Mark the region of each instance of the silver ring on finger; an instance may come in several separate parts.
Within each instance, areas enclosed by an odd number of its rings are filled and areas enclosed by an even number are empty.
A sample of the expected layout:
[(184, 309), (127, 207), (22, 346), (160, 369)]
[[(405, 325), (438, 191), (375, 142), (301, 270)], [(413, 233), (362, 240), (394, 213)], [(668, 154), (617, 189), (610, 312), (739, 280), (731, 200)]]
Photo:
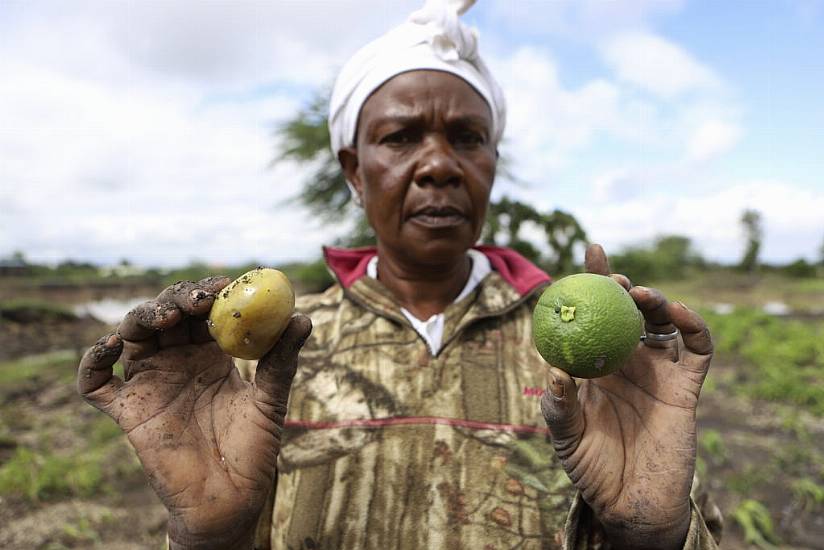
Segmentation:
[(642, 341), (646, 344), (649, 342), (666, 342), (677, 339), (678, 334), (678, 330), (674, 330), (673, 332), (669, 333), (656, 333), (647, 331), (643, 337), (642, 335)]

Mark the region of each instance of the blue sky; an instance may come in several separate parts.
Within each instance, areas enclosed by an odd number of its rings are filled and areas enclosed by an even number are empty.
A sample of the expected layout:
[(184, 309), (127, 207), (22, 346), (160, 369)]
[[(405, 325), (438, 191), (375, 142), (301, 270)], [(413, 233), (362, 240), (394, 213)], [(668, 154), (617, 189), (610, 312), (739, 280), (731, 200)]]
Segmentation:
[[(286, 2), (249, 0), (101, 1), (74, 2), (6, 0), (0, 7), (0, 256), (19, 249), (40, 262), (72, 258), (108, 263), (124, 258), (143, 264), (178, 265), (196, 259), (222, 264), (253, 260), (266, 264), (313, 257), (347, 227), (322, 227), (303, 210), (283, 203), (296, 191), (303, 168), (286, 164), (268, 168), (279, 147), (271, 135), (274, 125), (291, 117), (358, 47), (401, 21), (420, 1), (355, 0)], [(815, 259), (824, 238), (824, 32), (824, 0), (479, 0), (464, 19), (479, 28), (482, 52), (504, 88), (511, 109), (503, 148), (527, 186), (499, 182), (494, 189), (546, 209), (559, 208), (575, 213), (593, 239), (613, 251), (671, 233), (688, 235), (707, 258), (735, 262), (744, 248), (738, 218), (745, 207), (761, 211), (765, 225), (764, 260)]]

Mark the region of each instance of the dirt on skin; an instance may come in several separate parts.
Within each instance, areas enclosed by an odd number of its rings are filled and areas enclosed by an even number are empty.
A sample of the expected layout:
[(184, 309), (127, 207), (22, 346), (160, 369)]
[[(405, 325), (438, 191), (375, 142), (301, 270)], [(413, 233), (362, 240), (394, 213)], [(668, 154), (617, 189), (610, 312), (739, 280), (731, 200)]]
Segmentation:
[[(756, 499), (768, 508), (783, 550), (824, 550), (824, 508), (805, 509), (793, 496), (788, 485), (798, 452), (824, 453), (824, 424), (821, 419), (800, 417), (800, 421), (810, 436), (806, 443), (785, 426), (770, 404), (732, 396), (731, 387), (719, 381), (715, 389), (702, 394), (698, 412), (699, 435), (714, 429), (722, 435), (726, 451), (725, 458), (702, 456), (707, 468), (702, 478), (725, 517), (725, 529), (721, 548), (735, 550), (756, 548), (744, 542), (743, 533), (732, 518), (733, 511), (744, 497)], [(121, 465), (137, 459), (122, 436), (106, 465), (111, 483), (106, 490), (85, 498), (57, 498), (33, 501), (21, 496), (0, 496), (0, 548), (17, 549), (102, 548), (109, 549), (160, 549), (164, 543), (167, 515), (165, 509), (149, 487), (139, 467), (127, 469), (125, 474), (111, 474)], [(63, 450), (81, 445), (85, 428), (102, 415), (77, 397), (73, 384), (66, 382), (56, 385), (45, 379), (37, 379), (36, 386), (29, 383), (20, 388), (0, 387), (0, 413), (15, 418), (36, 418), (36, 426), (60, 425), (68, 420), (79, 428), (53, 439), (54, 446)], [(0, 358), (5, 359), (57, 349), (75, 349), (80, 352), (110, 329), (104, 324), (89, 318), (49, 325), (37, 324), (10, 328), (7, 322), (0, 331)], [(34, 446), (41, 435), (35, 429), (12, 429), (10, 437), (0, 438), (0, 466), (9, 460), (17, 446)], [(738, 365), (716, 362), (710, 375), (718, 380), (733, 380)]]

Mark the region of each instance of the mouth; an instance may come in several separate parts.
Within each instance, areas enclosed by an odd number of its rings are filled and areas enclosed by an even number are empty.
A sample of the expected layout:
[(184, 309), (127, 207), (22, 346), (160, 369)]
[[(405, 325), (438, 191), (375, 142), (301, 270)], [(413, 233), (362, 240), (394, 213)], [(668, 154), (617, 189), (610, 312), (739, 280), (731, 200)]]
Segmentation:
[(413, 212), (409, 219), (418, 224), (433, 228), (445, 228), (457, 226), (464, 223), (468, 220), (467, 216), (460, 210), (451, 206), (426, 206)]

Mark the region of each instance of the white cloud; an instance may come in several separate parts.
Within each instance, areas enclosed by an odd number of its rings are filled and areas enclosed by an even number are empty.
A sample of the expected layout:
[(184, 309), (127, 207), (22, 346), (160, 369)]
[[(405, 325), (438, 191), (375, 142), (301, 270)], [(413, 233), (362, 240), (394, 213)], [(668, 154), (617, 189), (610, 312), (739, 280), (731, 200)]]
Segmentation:
[[(70, 257), (110, 262), (124, 256), (143, 263), (181, 264), (193, 257), (231, 263), (256, 258), (270, 262), (317, 257), (321, 243), (331, 242), (342, 229), (319, 226), (300, 208), (283, 202), (296, 193), (304, 170), (290, 163), (268, 170), (276, 151), (272, 125), (294, 115), (308, 91), (328, 82), (335, 66), (366, 38), (401, 20), (416, 2), (339, 2), (311, 5), (306, 3), (210, 2), (191, 1), (168, 4), (91, 2), (19, 4), (0, 25), (0, 122), (0, 199), (4, 204), (0, 218), (0, 255), (21, 248), (33, 259), (54, 261)], [(360, 33), (321, 32), (359, 24)], [(362, 9), (373, 10), (370, 18), (362, 18)]]
[(603, 44), (601, 51), (606, 62), (621, 80), (635, 85), (644, 90), (666, 99), (671, 99), (689, 92), (719, 89), (722, 83), (711, 69), (702, 64), (682, 48), (658, 35), (642, 31), (632, 31), (614, 36)]
[(544, 36), (548, 33), (563, 36), (565, 40), (586, 41), (618, 30), (643, 28), (648, 25), (650, 20), (658, 16), (679, 12), (686, 0), (624, 0), (620, 2), (599, 0), (562, 0), (549, 2), (545, 0), (498, 0), (489, 4), (490, 20), (518, 35), (529, 34)]
[(687, 143), (687, 159), (696, 162), (703, 162), (720, 155), (732, 149), (738, 141), (741, 135), (741, 130), (737, 125), (721, 120), (709, 120), (702, 123), (694, 130)]
[(524, 46), (515, 51), (511, 57), (490, 59), (493, 70), (504, 89), (508, 108), (504, 149), (513, 156), (521, 178), (541, 180), (569, 160), (570, 154), (588, 146), (596, 134), (603, 133), (620, 134), (629, 126), (624, 123), (620, 102), (620, 90), (613, 84), (605, 80), (595, 79), (574, 90), (566, 90), (559, 81), (557, 64), (548, 51)]
[(653, 235), (678, 234), (690, 237), (705, 257), (727, 261), (738, 261), (744, 249), (744, 240), (740, 225), (741, 213), (747, 209), (756, 209), (763, 215), (764, 240), (761, 256), (775, 262), (789, 261), (804, 256), (811, 260), (816, 258), (816, 248), (824, 235), (824, 226), (821, 222), (821, 213), (824, 209), (824, 189), (813, 190), (791, 182), (773, 181), (745, 181), (695, 196), (684, 195), (674, 196), (655, 192), (654, 187), (638, 198), (572, 208), (587, 230), (591, 240), (604, 244), (608, 251), (649, 240)]

